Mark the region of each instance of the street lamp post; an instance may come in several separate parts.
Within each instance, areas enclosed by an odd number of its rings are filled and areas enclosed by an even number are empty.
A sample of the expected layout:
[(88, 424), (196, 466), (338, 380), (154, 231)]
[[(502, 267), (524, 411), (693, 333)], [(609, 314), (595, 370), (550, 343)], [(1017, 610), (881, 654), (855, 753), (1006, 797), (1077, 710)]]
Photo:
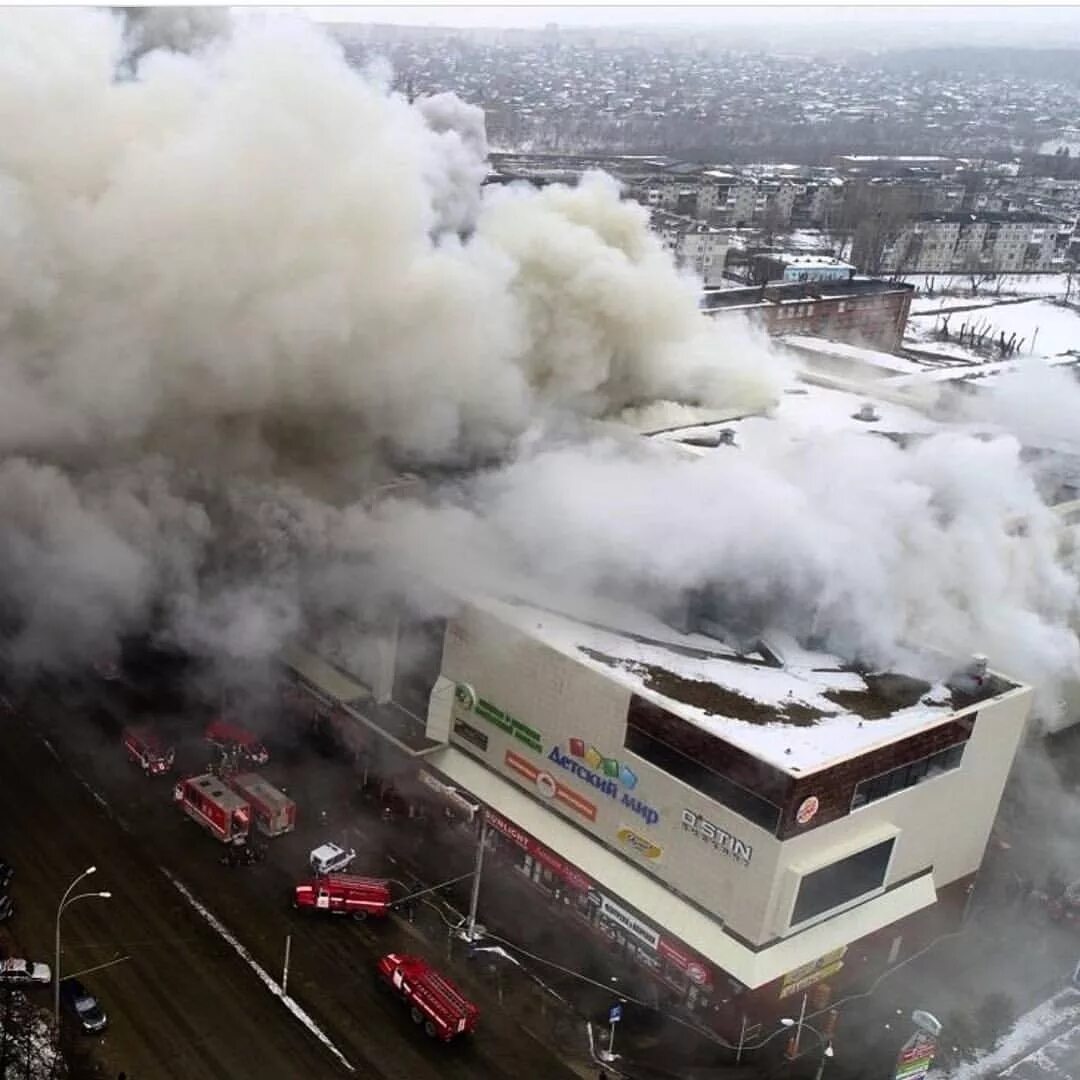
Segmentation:
[(61, 977), (60, 973), (61, 957), (61, 917), (67, 906), (81, 899), (92, 898), (111, 899), (111, 892), (90, 892), (82, 893), (72, 896), (71, 894), (81, 881), (96, 872), (96, 866), (90, 866), (73, 880), (63, 895), (57, 909), (55, 928), (55, 962), (53, 974), (54, 982), (54, 1022), (59, 1032), (59, 1009)]
[(831, 1043), (827, 1043), (824, 1048), (818, 1067), (816, 1071), (814, 1080), (822, 1080), (823, 1073), (827, 1062), (834, 1054)]

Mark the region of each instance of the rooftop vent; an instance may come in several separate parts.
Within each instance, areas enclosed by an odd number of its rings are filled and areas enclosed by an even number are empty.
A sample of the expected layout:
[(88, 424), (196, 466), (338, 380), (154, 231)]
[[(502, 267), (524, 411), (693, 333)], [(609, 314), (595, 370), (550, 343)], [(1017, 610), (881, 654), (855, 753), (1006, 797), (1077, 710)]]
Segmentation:
[(864, 402), (856, 413), (852, 414), (852, 418), (864, 422), (874, 422), (880, 420), (880, 415), (872, 402)]
[[(980, 697), (986, 694), (990, 677), (988, 669), (988, 658), (981, 654), (974, 654), (967, 664), (954, 673), (947, 683), (950, 690), (956, 695)], [(959, 705), (959, 700), (953, 703)]]

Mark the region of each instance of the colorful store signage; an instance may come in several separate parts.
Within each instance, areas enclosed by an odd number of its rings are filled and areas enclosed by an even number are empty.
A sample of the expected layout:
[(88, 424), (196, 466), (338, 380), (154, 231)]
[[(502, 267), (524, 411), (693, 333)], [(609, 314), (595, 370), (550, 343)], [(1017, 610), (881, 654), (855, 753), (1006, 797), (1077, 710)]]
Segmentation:
[(458, 683), (455, 688), (455, 700), (464, 709), (470, 711), (523, 743), (537, 753), (542, 753), (541, 737), (539, 732), (477, 695), (473, 687), (464, 683)]
[(652, 950), (657, 950), (660, 940), (660, 935), (648, 925), (642, 922), (635, 916), (618, 905), (608, 897), (601, 895), (601, 914), (624, 930), (632, 936), (646, 944)]
[(778, 998), (782, 1000), (794, 994), (803, 992), (811, 986), (828, 978), (840, 971), (844, 965), (843, 958), (847, 950), (847, 946), (843, 946), (823, 956), (788, 973), (784, 977)]
[(652, 860), (657, 860), (663, 855), (663, 849), (659, 846), (628, 827), (623, 826), (618, 830), (617, 837), (621, 844), (629, 848), (642, 857)]
[(548, 773), (512, 751), (506, 750), (504, 760), (506, 766), (533, 784), (543, 797), (561, 802), (591, 822), (595, 822), (597, 813), (596, 805), (561, 783)]
[(527, 833), (494, 811), (489, 809), (486, 815), (488, 823), (529, 854), (538, 862), (545, 866), (572, 887), (583, 892), (588, 892), (592, 885), (591, 880), (580, 871), (555, 853), (541, 844)]
[(895, 1080), (922, 1080), (927, 1074), (936, 1056), (937, 1046), (936, 1040), (927, 1032), (917, 1032), (906, 1042), (898, 1057), (895, 1075)]
[(688, 809), (682, 809), (681, 818), (683, 830), (697, 836), (705, 842), (711, 844), (717, 850), (743, 865), (749, 865), (752, 860), (753, 847), (702, 816)]
[(709, 967), (703, 960), (695, 959), (675, 946), (667, 938), (661, 938), (658, 947), (658, 952), (676, 967), (685, 973), (690, 982), (698, 986), (706, 986), (711, 985), (711, 981)]
[[(587, 747), (582, 739), (572, 738), (569, 742), (569, 753), (565, 753), (556, 745), (547, 756), (547, 760), (562, 769), (571, 773), (611, 799), (620, 801), (623, 806), (640, 816), (647, 825), (655, 825), (660, 819), (660, 813), (642, 800), (629, 793), (638, 785), (638, 778), (631, 768), (615, 760), (603, 757), (593, 746)], [(620, 785), (628, 790), (620, 791)]]

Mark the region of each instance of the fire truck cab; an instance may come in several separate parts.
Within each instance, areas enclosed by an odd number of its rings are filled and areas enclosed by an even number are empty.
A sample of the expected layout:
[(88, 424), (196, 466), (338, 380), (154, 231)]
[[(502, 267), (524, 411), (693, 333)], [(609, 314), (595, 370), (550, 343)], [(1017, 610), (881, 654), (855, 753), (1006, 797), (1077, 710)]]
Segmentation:
[(157, 732), (147, 724), (125, 728), (123, 734), (123, 745), (131, 761), (140, 766), (147, 775), (160, 775), (169, 771), (173, 766), (175, 753), (173, 748), (165, 746)]
[(437, 972), (421, 957), (391, 953), (381, 958), (377, 964), (379, 976), (405, 1001), (411, 1005), (411, 1016), (414, 1022), (422, 1025), (429, 1036), (447, 1041), (475, 1030), (480, 1011), (448, 980)]
[(344, 874), (330, 874), (322, 877), (304, 880), (295, 886), (293, 907), (349, 915), (362, 920), (368, 916), (384, 916), (388, 914), (392, 897), (388, 881), (384, 880)]
[(227, 783), (239, 796), (247, 801), (251, 808), (256, 828), (266, 836), (278, 836), (290, 831), (295, 827), (296, 815), (296, 803), (256, 773), (244, 773), (228, 778)]
[(269, 751), (255, 734), (243, 727), (223, 718), (218, 718), (210, 723), (205, 730), (204, 736), (207, 742), (227, 752), (237, 752), (256, 766), (265, 766), (269, 761)]
[(251, 809), (247, 802), (227, 787), (220, 778), (212, 774), (205, 774), (200, 776), (186, 778), (178, 782), (174, 789), (174, 800), (179, 802), (187, 815), (200, 824), (219, 840), (226, 843), (245, 843), (250, 829)]

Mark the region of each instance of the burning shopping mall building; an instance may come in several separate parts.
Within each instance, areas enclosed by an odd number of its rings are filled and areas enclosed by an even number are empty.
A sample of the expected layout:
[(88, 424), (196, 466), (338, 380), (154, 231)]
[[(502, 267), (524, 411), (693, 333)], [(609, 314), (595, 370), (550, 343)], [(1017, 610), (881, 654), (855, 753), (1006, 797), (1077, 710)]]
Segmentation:
[(333, 710), (339, 723), (391, 743), (429, 780), (484, 808), (490, 845), (537, 887), (539, 903), (557, 904), (656, 979), (699, 1023), (732, 1036), (791, 1009), (791, 997), (809, 992), (820, 1007), (849, 987), (861, 986), (960, 924), (1032, 701), (1030, 689), (988, 670), (982, 658), (936, 686), (904, 675), (865, 672), (779, 636), (738, 648), (726, 643), (703, 602), (691, 604), (679, 624), (614, 604), (576, 614), (511, 600), (473, 597), (450, 620), (427, 623), (426, 677), (395, 671), (395, 639), (389, 634), (352, 676), (301, 648), (285, 657), (295, 684)]

